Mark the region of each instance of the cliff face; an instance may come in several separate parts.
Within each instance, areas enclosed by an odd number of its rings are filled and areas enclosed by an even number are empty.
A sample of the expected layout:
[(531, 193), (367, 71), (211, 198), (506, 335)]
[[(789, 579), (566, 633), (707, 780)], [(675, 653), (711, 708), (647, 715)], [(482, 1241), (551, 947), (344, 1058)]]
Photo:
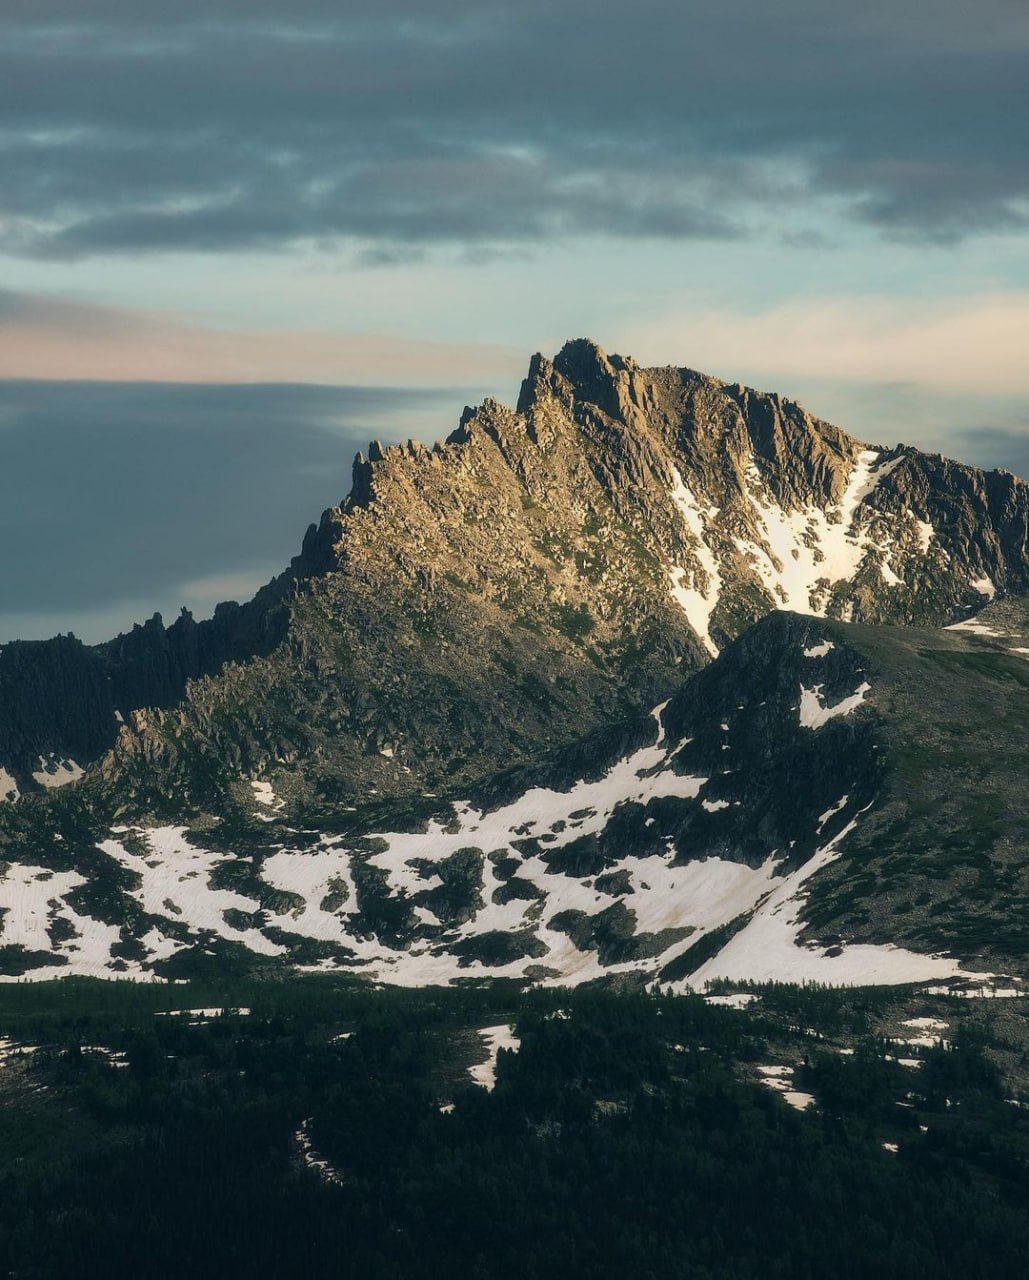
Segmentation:
[[(534, 356), (514, 412), (493, 400), (466, 411), (451, 437), (429, 450), (415, 443), (358, 455), (350, 497), (309, 530), (293, 568), (247, 606), (223, 608), (210, 623), (151, 624), (84, 656), (91, 709), (58, 715), (47, 702), (29, 699), (16, 768), (35, 750), (93, 760), (116, 739), (115, 708), (128, 721), (103, 765), (103, 776), (138, 804), (205, 804), (242, 778), (288, 770), (298, 803), (435, 788), (547, 750), (663, 697), (756, 619), (779, 607), (853, 621), (937, 624), (963, 616), (992, 596), (1029, 589), (1028, 486), (1004, 472), (985, 473), (907, 448), (872, 449), (789, 401), (679, 369), (647, 369), (577, 340), (551, 361)], [(39, 687), (30, 660), (17, 664), (19, 686)]]
[[(458, 565), (477, 592), (504, 601), (525, 590), (526, 570), (603, 617), (652, 587), (679, 606), (699, 647), (712, 654), (756, 617), (777, 606), (854, 620), (937, 623), (980, 605), (997, 592), (1021, 593), (1029, 583), (1028, 486), (1006, 472), (987, 473), (901, 446), (890, 450), (866, 446), (786, 399), (727, 385), (685, 369), (641, 369), (586, 342), (574, 342), (552, 363), (536, 356), (513, 413), (492, 401), (466, 414), (444, 447), (379, 449), (357, 464), (353, 500), (327, 516), (341, 568), (411, 577)], [(547, 540), (563, 544), (566, 557), (544, 554), (545, 565), (532, 554)]]

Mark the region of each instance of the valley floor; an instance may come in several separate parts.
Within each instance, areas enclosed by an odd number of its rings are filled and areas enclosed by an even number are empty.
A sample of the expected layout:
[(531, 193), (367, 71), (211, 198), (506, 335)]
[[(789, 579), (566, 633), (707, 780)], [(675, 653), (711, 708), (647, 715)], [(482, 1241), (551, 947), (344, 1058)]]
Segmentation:
[(1005, 1277), (1024, 1276), (1029, 1260), (1029, 1019), (1024, 997), (941, 994), (924, 988), (720, 987), (705, 996), (517, 988), (505, 982), (413, 990), (361, 987), (338, 976), (155, 985), (69, 979), (0, 988), (0, 1271), (17, 1277), (351, 1276), (597, 1277)]

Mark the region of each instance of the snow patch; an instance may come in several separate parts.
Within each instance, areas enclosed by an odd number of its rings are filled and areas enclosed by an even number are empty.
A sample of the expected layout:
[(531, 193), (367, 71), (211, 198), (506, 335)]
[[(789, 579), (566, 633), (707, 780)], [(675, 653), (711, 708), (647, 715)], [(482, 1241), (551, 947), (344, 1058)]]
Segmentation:
[(23, 1042), (19, 1042), (5, 1037), (0, 1037), (0, 1065), (6, 1065), (9, 1061), (32, 1055), (38, 1051), (39, 1046)]
[(201, 1020), (208, 1020), (226, 1015), (235, 1016), (249, 1016), (252, 1010), (248, 1007), (229, 1008), (221, 1007), (206, 1007), (201, 1008), (177, 1009), (157, 1012), (155, 1016), (176, 1017), (188, 1017)]
[(760, 902), (747, 924), (689, 978), (687, 985), (698, 991), (717, 978), (738, 981), (823, 982), (836, 986), (891, 984), (926, 981), (936, 977), (961, 975), (959, 963), (949, 958), (915, 953), (889, 945), (854, 944), (830, 949), (801, 945), (798, 938), (803, 928), (801, 915), (806, 898), (802, 891), (806, 881), (839, 856), (841, 844), (857, 824), (856, 818), (802, 866), (784, 878)]
[(269, 807), (281, 807), (282, 801), (278, 799), (270, 783), (260, 780), (253, 780), (250, 784), (257, 802)]
[(868, 682), (863, 682), (854, 693), (834, 704), (827, 706), (822, 703), (820, 695), (823, 686), (819, 683), (810, 689), (800, 685), (800, 699), (799, 716), (801, 726), (816, 731), (831, 719), (850, 714), (863, 702), (871, 687)]
[[(1024, 997), (1027, 993), (1024, 989), (1014, 986), (1002, 986), (992, 982), (985, 981), (974, 985), (966, 984), (956, 985), (955, 984), (928, 986), (923, 989), (925, 994), (940, 995), (968, 999), (1012, 998)], [(973, 975), (962, 975), (967, 978)]]
[(211, 888), (210, 877), (216, 867), (234, 859), (192, 845), (185, 839), (185, 828), (170, 825), (146, 830), (147, 853), (139, 854), (130, 851), (116, 839), (103, 840), (99, 848), (141, 878), (140, 888), (130, 891), (147, 913), (173, 919), (195, 932), (206, 931), (243, 944), (261, 955), (281, 955), (285, 949), (272, 943), (256, 928), (237, 929), (226, 922), (224, 912), (231, 909), (252, 913), (260, 910), (260, 902), (235, 891)]
[(304, 1120), (294, 1134), (294, 1138), (305, 1166), (313, 1170), (326, 1182), (337, 1184), (342, 1182), (342, 1176), (327, 1160), (314, 1150), (310, 1134), (311, 1118)]
[(81, 1052), (99, 1057), (115, 1068), (125, 1069), (130, 1065), (125, 1051), (113, 1050), (106, 1046), (98, 1045), (84, 1045), (80, 1045)]
[(849, 800), (849, 795), (844, 795), (841, 799), (819, 816), (817, 831), (820, 833), (822, 829), (828, 821), (845, 807)]
[(853, 578), (870, 552), (877, 549), (868, 537), (867, 518), (862, 522), (862, 504), (902, 459), (881, 461), (882, 451), (864, 450), (857, 457), (840, 503), (825, 509), (813, 504), (790, 512), (783, 509), (768, 492), (753, 459), (746, 472), (747, 492), (761, 541), (741, 537), (734, 540), (779, 608), (823, 616), (829, 602), (829, 591), (834, 583)]
[(39, 769), (32, 772), (32, 776), (35, 781), (46, 788), (58, 788), (75, 782), (83, 776), (83, 770), (73, 759), (58, 759), (54, 754), (48, 757), (39, 757)]
[(250, 784), (256, 802), (263, 807), (273, 811), (267, 814), (261, 812), (256, 815), (263, 820), (269, 822), (274, 821), (274, 814), (284, 808), (284, 802), (278, 798), (269, 782), (260, 780), (252, 780)]
[(942, 1032), (948, 1029), (949, 1024), (945, 1021), (929, 1016), (916, 1017), (905, 1020), (902, 1025), (913, 1028), (917, 1030)]
[(469, 1073), (474, 1082), (490, 1091), (495, 1087), (497, 1058), (501, 1048), (517, 1052), (521, 1042), (514, 1034), (513, 1027), (506, 1024), (479, 1029), (479, 1034), (484, 1041), (488, 1051), (488, 1058), (483, 1062), (469, 1067)]
[(679, 471), (673, 467), (673, 487), (671, 496), (695, 544), (693, 549), (700, 568), (700, 574), (675, 566), (670, 570), (671, 594), (711, 656), (717, 656), (718, 650), (709, 633), (710, 619), (720, 597), (722, 581), (718, 563), (705, 538), (704, 518), (711, 516), (711, 510), (703, 513), (695, 497), (685, 484)]
[(655, 746), (660, 746), (665, 742), (666, 734), (662, 719), (664, 711), (669, 704), (670, 699), (657, 705), (650, 713), (655, 720), (657, 725), (658, 734), (656, 739)]
[[(0, 882), (0, 908), (2, 912), (1, 944), (21, 947), (28, 951), (45, 952), (64, 959), (64, 963), (31, 970), (33, 979), (62, 976), (112, 976), (111, 948), (120, 938), (120, 928), (78, 914), (63, 898), (74, 889), (86, 883), (85, 878), (74, 870), (56, 872), (44, 867), (25, 864), (7, 864)], [(58, 919), (71, 926), (71, 937), (56, 945), (51, 942), (48, 927)], [(4, 975), (0, 981), (16, 980), (13, 975)]]
[(914, 1034), (905, 1036), (889, 1037), (891, 1043), (902, 1046), (920, 1048), (931, 1049), (940, 1044), (947, 1048), (948, 1042), (938, 1035), (924, 1034)]
[(935, 530), (930, 522), (914, 517), (914, 523), (919, 543), (920, 551), (924, 554), (928, 552), (932, 541), (935, 535)]
[(946, 629), (950, 630), (965, 631), (978, 635), (992, 637), (998, 637), (998, 632), (987, 624), (980, 622), (977, 616), (969, 619), (949, 625)]
[(756, 993), (740, 992), (722, 995), (708, 995), (704, 997), (705, 1002), (711, 1005), (728, 1007), (736, 1009), (741, 1009), (761, 999)]
[(794, 1067), (782, 1065), (758, 1065), (757, 1069), (761, 1078), (761, 1083), (779, 1093), (788, 1104), (798, 1110), (804, 1110), (815, 1103), (814, 1095), (791, 1088), (791, 1084), (794, 1073)]

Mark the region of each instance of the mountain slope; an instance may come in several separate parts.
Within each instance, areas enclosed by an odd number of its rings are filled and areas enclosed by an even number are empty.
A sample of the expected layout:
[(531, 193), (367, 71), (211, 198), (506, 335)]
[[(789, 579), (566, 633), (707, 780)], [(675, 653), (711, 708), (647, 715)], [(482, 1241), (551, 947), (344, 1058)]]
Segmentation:
[(7, 973), (185, 974), (284, 964), (338, 968), (365, 977), (411, 985), (492, 976), (573, 983), (596, 978), (698, 984), (716, 977), (812, 979), (836, 983), (925, 981), (985, 970), (1025, 973), (1027, 880), (1025, 779), (1029, 765), (1029, 607), (1013, 600), (992, 606), (971, 625), (945, 630), (869, 626), (776, 613), (757, 623), (654, 712), (584, 739), (546, 762), (514, 769), (446, 798), (376, 799), (289, 816), (268, 781), (254, 782), (252, 798), (190, 824), (110, 824), (96, 781), (3, 807), (0, 959)]
[[(528, 760), (671, 693), (681, 679), (770, 609), (787, 608), (855, 620), (934, 624), (959, 618), (995, 594), (1029, 588), (1028, 487), (1007, 473), (978, 471), (906, 448), (871, 449), (792, 403), (682, 369), (645, 369), (581, 340), (567, 345), (553, 362), (535, 356), (514, 413), (492, 400), (470, 411), (444, 445), (374, 448), (355, 463), (352, 493), (308, 531), (300, 564), (274, 592), (274, 610), (258, 610), (260, 625), (209, 647), (206, 660), (180, 664), (173, 677), (89, 703), (87, 735), (47, 704), (5, 765), (21, 790), (32, 786), (33, 754), (86, 764), (109, 746), (117, 733), (116, 710), (129, 721), (102, 762), (102, 774), (129, 810), (210, 807), (226, 789), (270, 773), (290, 804), (329, 804), (368, 793), (405, 794), (479, 778), (502, 760)], [(11, 684), (31, 682), (31, 662), (23, 651)]]

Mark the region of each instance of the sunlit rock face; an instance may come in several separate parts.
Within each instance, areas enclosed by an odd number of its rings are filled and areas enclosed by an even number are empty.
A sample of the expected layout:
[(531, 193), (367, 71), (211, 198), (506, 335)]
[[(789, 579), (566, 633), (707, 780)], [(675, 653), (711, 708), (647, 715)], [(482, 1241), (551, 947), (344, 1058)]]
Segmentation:
[(210, 621), (151, 622), (105, 645), (89, 649), (68, 638), (0, 649), (0, 762), (20, 790), (33, 789), (39, 758), (103, 763), (104, 774), (144, 803), (206, 804), (231, 778), (288, 763), (312, 799), (411, 792), (484, 776), (500, 761), (526, 760), (662, 698), (756, 619), (777, 608), (849, 620), (939, 624), (962, 619), (991, 597), (1025, 590), (1027, 486), (1004, 472), (985, 473), (910, 449), (870, 447), (790, 402), (680, 368), (644, 369), (583, 339), (567, 344), (553, 361), (534, 356), (514, 411), (492, 400), (467, 411), (445, 443), (372, 449), (355, 461), (352, 493), (310, 528), (292, 565), (247, 605), (222, 605)]

